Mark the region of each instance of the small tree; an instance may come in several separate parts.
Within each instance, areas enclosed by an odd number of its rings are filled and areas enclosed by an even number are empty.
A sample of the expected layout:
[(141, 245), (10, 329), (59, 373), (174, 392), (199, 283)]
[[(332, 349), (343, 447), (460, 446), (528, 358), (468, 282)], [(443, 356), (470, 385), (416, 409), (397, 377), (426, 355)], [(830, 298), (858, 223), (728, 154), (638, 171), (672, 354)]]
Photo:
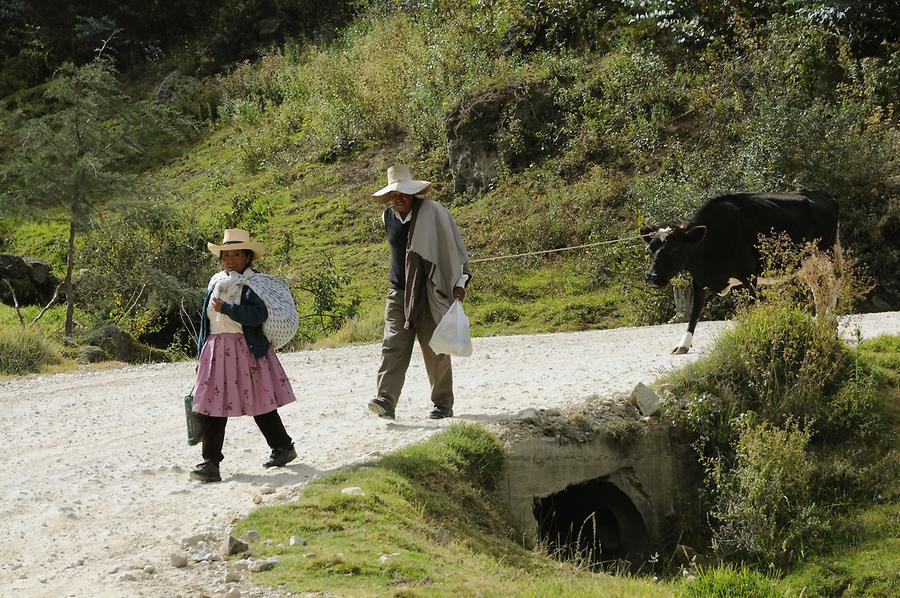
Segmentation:
[(66, 273), (64, 283), (67, 302), (65, 333), (71, 335), (74, 300), (72, 278), (76, 234), (87, 228), (91, 214), (99, 207), (108, 204), (111, 198), (129, 194), (136, 189), (137, 179), (128, 169), (129, 159), (140, 153), (147, 133), (158, 130), (174, 133), (169, 116), (158, 105), (145, 101), (135, 101), (123, 94), (113, 62), (99, 55), (95, 60), (82, 66), (65, 65), (58, 70), (46, 89), (47, 112), (32, 119), (7, 118), (2, 131), (2, 165), (0, 169), (0, 204), (30, 215), (63, 219), (69, 226)]

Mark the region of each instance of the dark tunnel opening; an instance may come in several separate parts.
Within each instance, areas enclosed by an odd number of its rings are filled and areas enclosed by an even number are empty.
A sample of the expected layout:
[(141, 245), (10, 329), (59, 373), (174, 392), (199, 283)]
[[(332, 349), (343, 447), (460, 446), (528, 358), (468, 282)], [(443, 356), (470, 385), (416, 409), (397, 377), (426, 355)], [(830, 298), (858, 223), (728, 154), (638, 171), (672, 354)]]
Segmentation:
[(629, 497), (616, 486), (604, 478), (600, 478), (568, 487), (562, 491), (543, 498), (536, 498), (533, 511), (539, 527), (539, 534), (549, 553), (562, 560), (577, 560), (595, 568), (602, 567), (607, 563), (619, 563), (623, 561), (631, 568), (638, 568), (648, 556), (650, 546), (648, 534), (643, 518)]

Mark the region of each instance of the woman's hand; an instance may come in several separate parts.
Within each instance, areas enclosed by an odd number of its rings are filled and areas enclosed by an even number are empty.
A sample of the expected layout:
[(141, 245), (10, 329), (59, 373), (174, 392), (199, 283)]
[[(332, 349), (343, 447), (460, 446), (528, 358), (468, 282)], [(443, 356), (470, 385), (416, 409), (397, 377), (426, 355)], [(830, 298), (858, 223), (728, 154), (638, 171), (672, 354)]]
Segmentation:
[(212, 301), (212, 306), (214, 311), (218, 313), (221, 313), (222, 307), (224, 303), (221, 299), (217, 298), (213, 298)]
[(463, 301), (466, 295), (466, 291), (464, 287), (457, 286), (453, 290), (453, 297), (459, 301)]

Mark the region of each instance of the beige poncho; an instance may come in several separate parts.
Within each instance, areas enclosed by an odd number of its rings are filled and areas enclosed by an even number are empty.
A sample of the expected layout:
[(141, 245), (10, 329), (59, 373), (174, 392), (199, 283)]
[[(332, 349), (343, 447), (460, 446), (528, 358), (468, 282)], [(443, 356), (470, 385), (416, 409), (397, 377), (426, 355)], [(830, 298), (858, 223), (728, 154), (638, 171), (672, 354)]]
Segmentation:
[[(439, 322), (449, 308), (452, 301), (454, 287), (463, 273), (471, 276), (466, 248), (456, 225), (449, 211), (443, 206), (430, 200), (420, 199), (414, 209), (414, 213), (407, 250), (407, 269), (405, 301), (405, 309), (408, 327), (415, 314), (419, 274), (423, 274), (428, 277), (425, 285), (428, 304), (435, 322)], [(420, 273), (415, 257), (428, 262), (429, 266), (425, 272)]]

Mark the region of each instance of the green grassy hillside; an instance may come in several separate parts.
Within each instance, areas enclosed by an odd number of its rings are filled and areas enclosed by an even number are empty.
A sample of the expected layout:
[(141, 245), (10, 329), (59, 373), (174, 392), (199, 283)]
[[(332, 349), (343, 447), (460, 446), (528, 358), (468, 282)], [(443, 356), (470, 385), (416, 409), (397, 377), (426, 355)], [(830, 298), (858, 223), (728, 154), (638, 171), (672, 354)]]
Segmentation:
[[(217, 74), (180, 50), (148, 66), (130, 65), (126, 82), (136, 95), (152, 95), (164, 77), (176, 81), (164, 101), (198, 120), (187, 142), (159, 142), (131, 164), (146, 181), (140, 201), (171, 206), (164, 227), (178, 230), (175, 243), (202, 254), (205, 241), (216, 239), (225, 225), (247, 226), (270, 247), (262, 268), (294, 279), (308, 325), (304, 342), (377, 340), (389, 257), (371, 192), (383, 185), (386, 167), (398, 162), (410, 163), (415, 175), (435, 182), (432, 198), (452, 208), (474, 259), (632, 237), (641, 222), (683, 219), (707, 198), (731, 190), (825, 189), (842, 203), (841, 239), (865, 264), (877, 285), (863, 309), (900, 307), (900, 288), (894, 275), (900, 259), (900, 199), (894, 83), (899, 80), (898, 42), (873, 7), (861, 6), (849, 17), (781, 3), (729, 4), (719, 10), (673, 4), (654, 16), (644, 3), (497, 0), (483, 3), (384, 0), (337, 6), (326, 36), (305, 33), (259, 50), (256, 59), (235, 63), (222, 59)], [(600, 328), (665, 321), (674, 313), (670, 294), (650, 292), (641, 281), (647, 258), (641, 242), (630, 241), (598, 248), (476, 265), (467, 307), (476, 335)], [(173, 284), (151, 285), (130, 314), (118, 315), (147, 278), (95, 280), (82, 306), (100, 319), (112, 318), (159, 345), (178, 323), (173, 310), (215, 266), (207, 260), (204, 271), (175, 272)], [(7, 213), (0, 218), (0, 250), (37, 255), (63, 266), (65, 225)], [(80, 236), (76, 266), (99, 272), (131, 270), (127, 261), (97, 260), (99, 243), (128, 245), (128, 232), (149, 222), (145, 216), (114, 226), (115, 212), (101, 209), (95, 216), (101, 231)], [(311, 276), (334, 280), (337, 300), (345, 330), (315, 329)], [(460, 152), (485, 148), (498, 175), (468, 187), (458, 171)], [(165, 245), (145, 256), (158, 269), (175, 270), (186, 258)], [(714, 301), (707, 315), (722, 316), (728, 306)]]

